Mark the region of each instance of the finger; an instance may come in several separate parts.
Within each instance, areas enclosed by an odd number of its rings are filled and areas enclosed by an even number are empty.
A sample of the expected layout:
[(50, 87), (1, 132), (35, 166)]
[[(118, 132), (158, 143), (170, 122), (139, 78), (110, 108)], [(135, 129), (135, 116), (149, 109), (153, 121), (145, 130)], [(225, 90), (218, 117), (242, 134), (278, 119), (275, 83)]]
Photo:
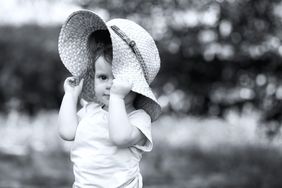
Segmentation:
[(72, 77), (68, 77), (67, 79), (66, 77), (64, 84), (67, 85), (71, 85), (72, 83)]
[(127, 79), (121, 78), (114, 78), (113, 81), (118, 82), (122, 82), (126, 80)]
[(112, 83), (112, 87), (117, 85), (121, 82), (117, 79), (113, 79)]
[(70, 81), (73, 86), (78, 86), (80, 82), (78, 77), (72, 77)]
[(69, 82), (71, 78), (72, 77), (67, 77), (65, 80), (65, 82)]
[(69, 81), (68, 79), (68, 84), (72, 86), (75, 86), (75, 81), (71, 79)]
[(64, 81), (69, 82), (73, 82), (74, 81), (74, 77), (69, 77)]
[(76, 77), (72, 76), (70, 77), (68, 77), (67, 80), (75, 80)]
[(129, 84), (130, 82), (128, 79), (124, 78), (117, 78), (119, 79), (115, 79), (115, 83), (116, 82), (124, 84)]
[(131, 88), (132, 88), (133, 83), (131, 83), (133, 82), (127, 79), (125, 80), (123, 80), (124, 87), (125, 86)]

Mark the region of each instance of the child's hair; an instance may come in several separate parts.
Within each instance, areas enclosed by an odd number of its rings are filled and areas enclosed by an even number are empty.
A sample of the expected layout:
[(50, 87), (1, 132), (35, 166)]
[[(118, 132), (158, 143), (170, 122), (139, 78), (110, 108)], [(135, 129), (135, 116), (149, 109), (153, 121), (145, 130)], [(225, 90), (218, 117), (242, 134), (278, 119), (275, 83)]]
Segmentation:
[(94, 68), (94, 65), (97, 59), (102, 56), (103, 57), (104, 57), (107, 62), (111, 64), (112, 62), (113, 57), (112, 52), (112, 47), (110, 35), (108, 31), (106, 30), (98, 30), (94, 32), (89, 36), (88, 43), (89, 50), (93, 61), (92, 65)]

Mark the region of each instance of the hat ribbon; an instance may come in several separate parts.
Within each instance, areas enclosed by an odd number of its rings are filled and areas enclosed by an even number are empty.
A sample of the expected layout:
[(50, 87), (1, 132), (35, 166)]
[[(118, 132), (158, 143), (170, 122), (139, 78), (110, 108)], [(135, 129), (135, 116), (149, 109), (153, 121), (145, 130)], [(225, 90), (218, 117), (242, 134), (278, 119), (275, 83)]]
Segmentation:
[(111, 28), (123, 41), (125, 41), (132, 50), (136, 56), (138, 61), (141, 66), (143, 73), (148, 84), (149, 84), (149, 78), (147, 68), (145, 64), (145, 62), (139, 50), (136, 45), (136, 43), (135, 41), (130, 39), (122, 30), (115, 25), (112, 25)]

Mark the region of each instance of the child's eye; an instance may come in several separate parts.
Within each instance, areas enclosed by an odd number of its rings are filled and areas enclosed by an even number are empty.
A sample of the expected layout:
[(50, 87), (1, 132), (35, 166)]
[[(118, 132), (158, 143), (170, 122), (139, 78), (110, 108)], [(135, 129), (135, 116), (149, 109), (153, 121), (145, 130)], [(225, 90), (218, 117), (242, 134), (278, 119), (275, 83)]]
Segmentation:
[(98, 78), (102, 80), (106, 80), (107, 78), (107, 76), (105, 75), (99, 75)]

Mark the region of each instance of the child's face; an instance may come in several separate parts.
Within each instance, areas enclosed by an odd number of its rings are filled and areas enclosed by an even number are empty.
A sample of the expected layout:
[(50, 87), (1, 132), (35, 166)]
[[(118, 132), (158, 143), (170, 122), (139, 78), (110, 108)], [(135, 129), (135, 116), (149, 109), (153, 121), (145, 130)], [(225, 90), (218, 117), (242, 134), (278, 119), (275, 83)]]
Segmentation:
[(110, 65), (102, 56), (98, 58), (95, 63), (95, 88), (95, 95), (98, 100), (99, 101), (108, 107), (110, 95), (110, 91), (114, 77), (113, 77), (111, 65)]
[[(95, 82), (94, 80), (95, 88), (95, 95), (98, 101), (102, 103), (108, 108), (110, 96), (110, 91), (114, 77), (112, 73), (112, 69), (110, 64), (109, 64), (102, 56), (98, 58), (95, 63)], [(136, 93), (132, 92), (130, 92), (125, 98), (125, 105), (127, 106), (133, 103), (134, 100), (136, 96)]]

